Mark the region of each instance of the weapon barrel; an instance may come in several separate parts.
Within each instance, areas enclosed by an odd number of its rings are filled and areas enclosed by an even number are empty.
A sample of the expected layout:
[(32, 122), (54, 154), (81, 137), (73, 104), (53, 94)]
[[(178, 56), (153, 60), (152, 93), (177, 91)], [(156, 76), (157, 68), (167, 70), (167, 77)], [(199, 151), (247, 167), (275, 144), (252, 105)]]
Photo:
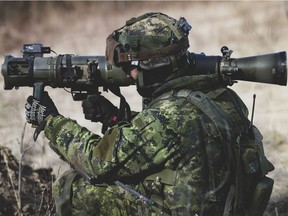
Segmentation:
[(237, 67), (237, 71), (232, 75), (232, 79), (237, 80), (241, 80), (255, 82), (274, 84), (282, 85), (287, 86), (287, 57), (286, 52), (279, 52), (277, 53), (270, 54), (248, 57), (235, 59), (231, 59), (231, 65)]
[(189, 58), (190, 64), (190, 74), (193, 75), (218, 74), (220, 79), (225, 83), (230, 85), (235, 80), (240, 80), (254, 82), (283, 85), (286, 86), (287, 84), (287, 55), (285, 51), (276, 53), (240, 58), (225, 58), (221, 56), (207, 56), (203, 54), (199, 54), (191, 53)]

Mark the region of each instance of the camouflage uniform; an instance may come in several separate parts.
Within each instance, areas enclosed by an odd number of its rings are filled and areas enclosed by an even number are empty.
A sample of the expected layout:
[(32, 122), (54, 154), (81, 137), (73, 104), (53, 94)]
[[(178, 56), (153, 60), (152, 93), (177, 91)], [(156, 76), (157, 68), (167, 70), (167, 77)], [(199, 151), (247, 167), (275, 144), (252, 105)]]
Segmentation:
[[(173, 91), (176, 82), (173, 79), (173, 85), (161, 89), (161, 95), (156, 95), (150, 106), (137, 115), (130, 123), (124, 123), (112, 128), (101, 138), (84, 128), (78, 125), (75, 121), (59, 116), (49, 120), (45, 129), (45, 133), (63, 157), (77, 169), (91, 176), (96, 177), (99, 185), (91, 185), (82, 178), (78, 178), (73, 184), (73, 215), (80, 215), (85, 212), (89, 215), (152, 215), (153, 211), (160, 215), (161, 209), (153, 207), (149, 207), (140, 200), (126, 191), (114, 185), (113, 181), (118, 180), (130, 185), (139, 192), (149, 197), (164, 208), (170, 210), (172, 215), (194, 215), (203, 212), (207, 215), (221, 215), (228, 191), (226, 184), (216, 193), (207, 193), (216, 189), (223, 181), (227, 170), (223, 147), (220, 129), (210, 121), (208, 117), (193, 105), (187, 98), (173, 95), (160, 100), (156, 99), (165, 93)], [(233, 121), (237, 133), (245, 130), (240, 114), (226, 94), (227, 89), (216, 98), (217, 103), (225, 107), (225, 111)], [(183, 86), (183, 80), (177, 84), (179, 89), (201, 90), (206, 93), (213, 92), (215, 86), (213, 79), (209, 80), (196, 76), (190, 77), (189, 86)], [(61, 197), (65, 177), (61, 177), (54, 184), (54, 196)], [(208, 128), (215, 138), (214, 140), (206, 140), (205, 138)], [(242, 108), (247, 116), (246, 107), (242, 103)]]
[[(242, 194), (246, 193), (252, 197), (256, 184), (243, 183), (255, 177), (261, 179), (269, 169), (264, 168), (259, 160), (265, 161), (258, 152), (262, 145), (251, 145), (244, 143), (250, 149), (241, 151), (237, 139), (243, 134), (248, 134), (249, 121), (247, 109), (239, 97), (231, 90), (220, 84), (217, 74), (185, 76), (185, 67), (181, 70), (170, 70), (174, 73), (154, 89), (151, 103), (130, 122), (122, 122), (110, 129), (101, 137), (80, 126), (74, 121), (60, 115), (49, 119), (45, 128), (45, 135), (50, 139), (52, 148), (78, 172), (81, 176), (71, 171), (65, 173), (54, 182), (53, 189), (58, 215), (214, 215), (221, 215), (225, 212), (229, 214), (233, 196), (232, 183), (237, 182), (235, 199), (244, 200)], [(180, 28), (175, 24), (176, 20), (158, 14), (136, 22), (132, 19), (125, 24), (129, 26), (117, 30), (123, 34), (110, 35), (111, 49), (106, 50), (106, 56), (115, 61), (114, 55), (120, 42), (112, 38), (116, 35), (121, 42), (127, 53), (123, 56), (123, 52), (119, 53), (118, 60), (124, 62), (133, 60), (134, 52), (140, 48), (144, 58), (151, 55), (156, 58), (152, 61), (138, 61), (143, 70), (158, 69), (169, 64), (177, 67), (188, 45), (187, 36), (190, 29), (185, 23)], [(139, 198), (115, 184), (115, 180), (125, 184), (154, 201), (154, 205), (149, 205)], [(216, 105), (203, 107), (202, 98), (209, 98), (208, 102)], [(174, 41), (178, 41), (180, 45), (172, 46), (168, 49), (164, 48)], [(158, 53), (169, 55), (169, 59), (160, 57)], [(243, 208), (245, 202), (238, 202), (242, 204), (234, 208)], [(245, 168), (250, 176), (241, 173)], [(157, 52), (148, 52), (156, 46)], [(214, 107), (219, 114), (213, 114)], [(245, 166), (240, 165), (243, 159)]]

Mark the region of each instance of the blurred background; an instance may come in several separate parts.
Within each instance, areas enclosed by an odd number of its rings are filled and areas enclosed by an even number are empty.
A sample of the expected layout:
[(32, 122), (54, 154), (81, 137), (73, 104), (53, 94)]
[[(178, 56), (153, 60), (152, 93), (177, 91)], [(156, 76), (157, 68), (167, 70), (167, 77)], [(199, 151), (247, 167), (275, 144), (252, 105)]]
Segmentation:
[[(4, 62), (4, 54), (11, 54), (18, 57), (22, 56), (21, 50), (24, 43), (42, 43), (46, 46), (50, 46), (58, 54), (97, 55), (104, 55), (106, 37), (114, 30), (125, 24), (126, 20), (147, 12), (158, 11), (165, 13), (177, 19), (183, 15), (193, 28), (189, 35), (190, 43), (190, 52), (198, 53), (203, 52), (207, 55), (221, 55), (220, 49), (224, 44), (234, 51), (232, 57), (236, 58), (240, 57), (264, 54), (288, 50), (287, 36), (288, 32), (288, 4), (283, 1), (178, 1), (148, 1), (132, 2), (128, 1), (64, 2), (38, 2), (0, 2), (0, 62)], [(231, 87), (244, 100), (251, 113), (253, 93), (257, 95), (254, 119), (254, 123), (261, 131), (264, 137), (265, 150), (268, 158), (273, 162), (275, 169), (270, 175), (275, 181), (272, 199), (286, 199), (288, 192), (288, 136), (287, 132), (288, 126), (288, 87), (244, 82), (239, 82)], [(35, 168), (44, 167), (52, 167), (56, 175), (68, 167), (49, 149), (47, 140), (42, 133), (36, 143), (32, 139), (34, 130), (28, 125), (23, 133), (25, 122), (24, 107), (27, 98), (32, 92), (32, 88), (23, 88), (19, 90), (5, 91), (0, 87), (0, 145), (10, 147), (16, 156), (19, 155), (19, 141), (24, 133), (25, 144), (31, 148), (25, 155), (25, 162)], [(60, 113), (75, 120), (80, 124), (99, 134), (101, 130), (100, 124), (90, 123), (84, 119), (80, 102), (74, 102), (70, 94), (61, 89), (53, 89), (46, 87), (57, 106)], [(137, 111), (141, 110), (141, 99), (135, 91), (135, 87), (122, 88), (125, 95), (133, 110)], [(112, 94), (105, 94), (115, 105), (119, 103), (118, 99)], [(3, 87), (3, 79), (1, 75), (0, 84)]]

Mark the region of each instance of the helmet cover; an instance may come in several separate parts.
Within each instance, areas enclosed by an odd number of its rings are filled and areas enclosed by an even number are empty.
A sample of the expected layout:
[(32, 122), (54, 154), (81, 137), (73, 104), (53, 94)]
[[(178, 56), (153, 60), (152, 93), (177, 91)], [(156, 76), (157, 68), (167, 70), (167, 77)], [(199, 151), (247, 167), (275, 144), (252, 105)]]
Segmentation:
[[(108, 36), (106, 50), (106, 57), (109, 62), (114, 65), (119, 65), (122, 63), (130, 63), (137, 64), (141, 61), (142, 66), (147, 68), (147, 62), (152, 66), (151, 61), (142, 61), (155, 58), (154, 62), (159, 62), (161, 66), (168, 61), (170, 64), (169, 58), (167, 61), (167, 56), (177, 55), (185, 50), (189, 47), (188, 35), (191, 27), (182, 16), (178, 21), (173, 18), (161, 13), (148, 13), (138, 17), (128, 20), (125, 25)], [(166, 59), (162, 62), (161, 61), (162, 57), (166, 57)]]

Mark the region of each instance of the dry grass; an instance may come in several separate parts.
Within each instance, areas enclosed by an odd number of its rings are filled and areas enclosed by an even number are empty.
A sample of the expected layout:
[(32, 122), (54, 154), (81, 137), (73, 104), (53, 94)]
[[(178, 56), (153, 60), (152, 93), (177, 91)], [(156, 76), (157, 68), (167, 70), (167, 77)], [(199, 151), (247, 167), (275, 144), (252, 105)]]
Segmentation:
[[(108, 34), (125, 23), (127, 19), (149, 11), (161, 11), (175, 17), (184, 16), (193, 27), (190, 37), (190, 51), (198, 53), (203, 51), (207, 54), (219, 55), (221, 46), (226, 45), (234, 50), (234, 57), (248, 56), (287, 50), (287, 38), (288, 32), (286, 11), (286, 3), (279, 1), (256, 2), (252, 1), (194, 2), (181, 1), (175, 2), (118, 2), (0, 2), (0, 59), (6, 52), (19, 56), (23, 43), (40, 42), (51, 47), (58, 53), (75, 53), (81, 55), (103, 55), (105, 50), (105, 40)], [(255, 120), (254, 121), (264, 134), (267, 154), (276, 167), (275, 171), (271, 174), (276, 180), (273, 194), (275, 198), (283, 196), (288, 192), (287, 184), (288, 172), (287, 168), (288, 162), (287, 130), (288, 126), (288, 116), (286, 112), (288, 105), (287, 88), (276, 86), (242, 82), (232, 87), (243, 99), (250, 110), (252, 106), (252, 94), (257, 93)], [(1, 104), (0, 115), (0, 134), (4, 146), (17, 147), (17, 137), (21, 132), (25, 121), (24, 116), (24, 110), (25, 98), (32, 93), (32, 89), (24, 88), (19, 91), (14, 90), (9, 92), (0, 89)], [(91, 124), (83, 119), (81, 107), (79, 102), (73, 102), (69, 94), (60, 89), (50, 90), (53, 98), (61, 113), (75, 119), (81, 124), (98, 133), (100, 131), (99, 125)], [(30, 162), (36, 167), (49, 165), (58, 170), (60, 161), (47, 147), (45, 138), (40, 137), (32, 153), (39, 157), (31, 156)], [(125, 95), (129, 95), (129, 100), (134, 110), (140, 110), (141, 99), (134, 94), (133, 86), (125, 89)], [(33, 129), (27, 129), (29, 134), (33, 133)], [(116, 101), (110, 94), (109, 99)], [(55, 158), (48, 161), (47, 158)]]

